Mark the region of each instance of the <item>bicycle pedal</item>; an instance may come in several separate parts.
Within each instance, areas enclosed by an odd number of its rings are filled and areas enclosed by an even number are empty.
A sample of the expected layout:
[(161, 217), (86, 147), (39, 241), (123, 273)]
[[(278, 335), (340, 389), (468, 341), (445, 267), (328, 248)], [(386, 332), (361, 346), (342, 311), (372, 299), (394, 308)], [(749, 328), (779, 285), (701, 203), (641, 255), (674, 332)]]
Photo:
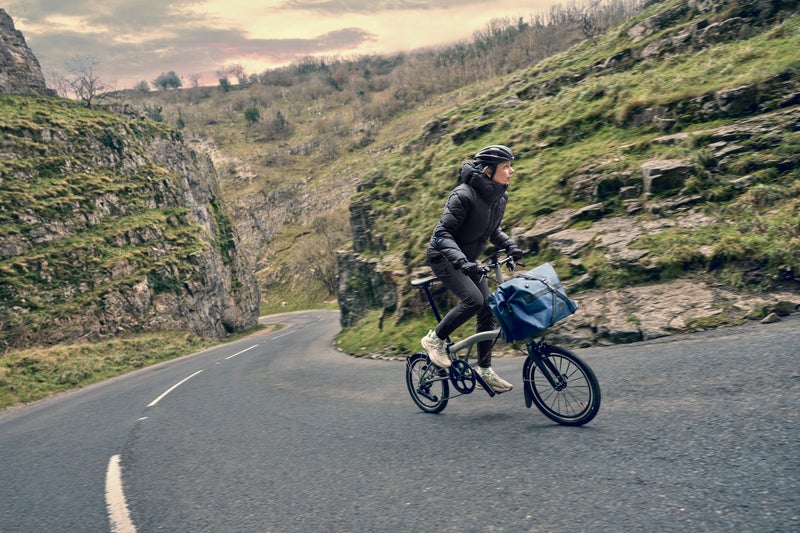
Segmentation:
[(474, 372), (476, 381), (476, 389), (481, 389), (485, 391), (490, 397), (494, 397), (497, 393), (484, 381), (479, 372)]

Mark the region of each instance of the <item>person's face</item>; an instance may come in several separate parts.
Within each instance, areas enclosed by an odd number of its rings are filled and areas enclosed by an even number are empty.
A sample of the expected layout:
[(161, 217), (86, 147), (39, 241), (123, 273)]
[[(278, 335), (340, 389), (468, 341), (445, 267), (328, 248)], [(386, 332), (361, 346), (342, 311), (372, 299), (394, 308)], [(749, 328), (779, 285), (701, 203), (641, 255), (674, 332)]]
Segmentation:
[(495, 172), (492, 178), (497, 183), (504, 185), (509, 185), (512, 176), (514, 172), (510, 162), (504, 162), (497, 165)]

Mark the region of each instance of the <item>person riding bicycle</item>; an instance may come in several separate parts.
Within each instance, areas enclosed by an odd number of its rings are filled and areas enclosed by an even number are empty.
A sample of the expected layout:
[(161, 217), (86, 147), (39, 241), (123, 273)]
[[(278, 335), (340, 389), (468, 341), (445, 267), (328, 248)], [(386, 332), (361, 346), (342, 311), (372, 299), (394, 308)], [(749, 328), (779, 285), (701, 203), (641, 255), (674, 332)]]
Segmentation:
[[(433, 231), (427, 251), (428, 263), (442, 284), (459, 298), (459, 304), (448, 312), (435, 328), (420, 340), (432, 361), (441, 368), (448, 368), (451, 363), (447, 354), (446, 341), (450, 334), (472, 317), (476, 315), (476, 332), (494, 330), (494, 318), (488, 302), (490, 292), (486, 278), (482, 276), (476, 262), (490, 241), (498, 249), (503, 249), (516, 261), (524, 254), (513, 240), (500, 228), (508, 197), (507, 189), (514, 171), (511, 165), (514, 156), (508, 146), (494, 145), (481, 149), (474, 158), (463, 163), (461, 171), (462, 182), (450, 194), (439, 222)], [(497, 392), (513, 390), (513, 385), (499, 377), (491, 366), (493, 341), (484, 341), (478, 344), (478, 372), (485, 382)]]

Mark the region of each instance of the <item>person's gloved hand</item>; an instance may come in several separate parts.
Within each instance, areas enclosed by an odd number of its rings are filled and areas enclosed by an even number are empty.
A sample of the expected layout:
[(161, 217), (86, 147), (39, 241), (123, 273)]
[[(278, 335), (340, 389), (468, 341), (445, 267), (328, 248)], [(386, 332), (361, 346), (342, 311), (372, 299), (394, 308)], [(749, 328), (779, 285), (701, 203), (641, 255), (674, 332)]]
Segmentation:
[(466, 262), (460, 265), (460, 269), (466, 274), (472, 277), (479, 275), (480, 273), (479, 265), (473, 262)]
[(515, 262), (520, 260), (524, 254), (522, 250), (517, 246), (513, 244), (507, 248), (506, 252)]

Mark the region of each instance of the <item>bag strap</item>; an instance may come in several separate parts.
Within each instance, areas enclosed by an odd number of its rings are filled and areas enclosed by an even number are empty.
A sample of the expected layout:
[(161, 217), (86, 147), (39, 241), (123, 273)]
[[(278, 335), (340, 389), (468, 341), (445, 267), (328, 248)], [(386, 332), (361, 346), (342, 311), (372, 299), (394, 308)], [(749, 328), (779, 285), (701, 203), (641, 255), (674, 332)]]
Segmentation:
[(562, 300), (570, 311), (574, 313), (577, 308), (572, 300), (565, 295), (558, 291), (556, 287), (546, 278), (543, 278), (532, 276), (523, 275), (519, 276), (529, 280), (538, 281), (544, 284), (549, 290), (552, 295), (552, 309), (548, 327), (552, 327), (555, 323), (556, 298)]

